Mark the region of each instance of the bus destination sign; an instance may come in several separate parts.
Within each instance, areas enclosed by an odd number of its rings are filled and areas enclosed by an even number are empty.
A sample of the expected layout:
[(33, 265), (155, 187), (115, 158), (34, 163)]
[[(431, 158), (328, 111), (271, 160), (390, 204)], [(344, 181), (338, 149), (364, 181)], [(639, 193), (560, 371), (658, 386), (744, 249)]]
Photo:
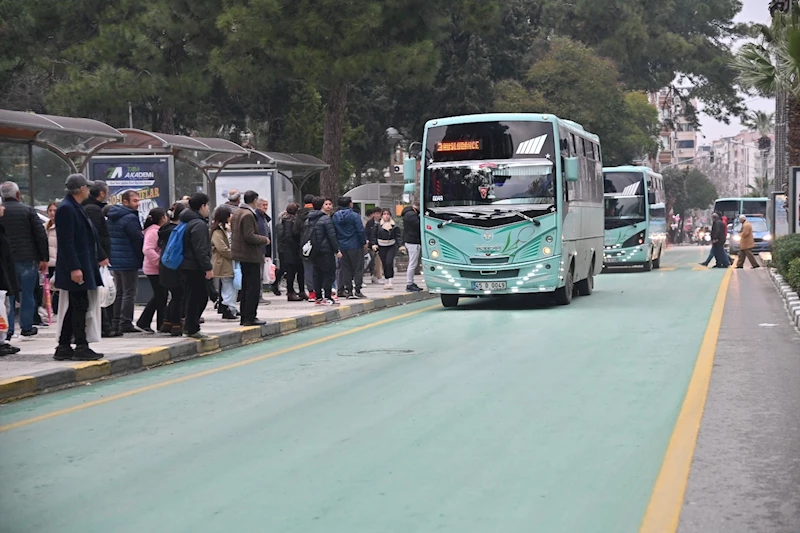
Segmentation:
[(451, 152), (470, 151), (481, 150), (481, 140), (475, 140), (473, 141), (465, 141), (443, 142), (436, 143), (436, 152)]

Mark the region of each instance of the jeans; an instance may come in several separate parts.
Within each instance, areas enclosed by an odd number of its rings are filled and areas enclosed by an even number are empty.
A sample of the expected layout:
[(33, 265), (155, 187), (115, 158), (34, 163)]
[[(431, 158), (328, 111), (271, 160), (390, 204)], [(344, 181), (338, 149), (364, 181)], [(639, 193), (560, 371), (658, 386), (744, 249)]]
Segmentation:
[(730, 259), (727, 253), (724, 248), (723, 244), (716, 243), (712, 245), (712, 249), (714, 253), (716, 260), (716, 267), (726, 268), (730, 267)]
[[(306, 287), (307, 292), (312, 292), (315, 290), (314, 281), (314, 266), (312, 260), (308, 259), (302, 259), (302, 267), (304, 275), (305, 289)], [(299, 288), (302, 290), (302, 287)]]
[(220, 292), (222, 303), (222, 305), (227, 306), (232, 313), (237, 313), (236, 302), (236, 298), (237, 292), (234, 288), (233, 278), (219, 278), (220, 286)]
[(88, 291), (69, 291), (69, 299), (68, 308), (63, 318), (62, 316), (63, 323), (59, 340), (59, 346), (68, 346), (72, 343), (73, 337), (76, 346), (88, 346), (86, 335), (86, 316), (89, 310), (89, 306)]
[(416, 270), (419, 265), (421, 254), (421, 244), (406, 244), (406, 248), (408, 252), (409, 258), (407, 273), (407, 285), (411, 285), (414, 284), (414, 278)]
[[(20, 311), (19, 321), (22, 332), (27, 332), (32, 330), (34, 318), (34, 313), (38, 312), (35, 301), (34, 292), (38, 278), (38, 274), (37, 263), (28, 261), (18, 261), (14, 263), (15, 265), (16, 274), (20, 287)], [(8, 313), (9, 330), (8, 335), (10, 336), (14, 333), (15, 310), (15, 296), (9, 296), (10, 303)]]
[(130, 331), (133, 327), (134, 305), (138, 287), (138, 271), (112, 271), (113, 276), (117, 292), (117, 296), (113, 305), (113, 312), (112, 329), (119, 331)]

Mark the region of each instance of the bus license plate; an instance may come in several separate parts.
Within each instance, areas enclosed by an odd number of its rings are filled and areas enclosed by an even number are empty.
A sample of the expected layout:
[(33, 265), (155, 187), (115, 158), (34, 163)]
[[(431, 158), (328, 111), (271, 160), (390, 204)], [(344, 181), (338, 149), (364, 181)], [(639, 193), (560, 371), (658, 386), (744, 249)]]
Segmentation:
[(605, 258), (604, 261), (606, 263), (618, 263), (620, 259), (616, 258)]
[(505, 290), (507, 287), (507, 282), (473, 282), (473, 290)]

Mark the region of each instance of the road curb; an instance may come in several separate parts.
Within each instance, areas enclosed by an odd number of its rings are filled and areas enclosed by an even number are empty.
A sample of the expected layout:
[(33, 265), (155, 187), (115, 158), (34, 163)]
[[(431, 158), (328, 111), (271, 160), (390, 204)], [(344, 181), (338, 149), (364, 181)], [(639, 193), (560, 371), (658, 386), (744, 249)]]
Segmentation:
[(800, 330), (800, 293), (794, 291), (778, 272), (773, 268), (769, 268), (768, 271), (775, 287), (778, 292), (784, 300), (784, 305), (791, 322)]
[(417, 293), (407, 293), (360, 301), (334, 308), (273, 322), (260, 326), (240, 327), (202, 340), (188, 339), (168, 346), (147, 348), (136, 353), (111, 355), (99, 361), (75, 363), (66, 367), (36, 372), (0, 381), (0, 403), (8, 403), (19, 399), (83, 384), (215, 354), (222, 351), (271, 339), (280, 336), (377, 311), (429, 299), (433, 297), (427, 290)]

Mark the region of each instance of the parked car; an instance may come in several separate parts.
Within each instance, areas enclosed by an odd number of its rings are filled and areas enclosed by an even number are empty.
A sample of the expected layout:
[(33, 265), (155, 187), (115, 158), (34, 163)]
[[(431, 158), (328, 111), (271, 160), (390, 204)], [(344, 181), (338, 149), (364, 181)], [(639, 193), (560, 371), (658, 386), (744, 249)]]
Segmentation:
[[(771, 251), (772, 238), (766, 218), (760, 215), (745, 215), (752, 226), (755, 245), (753, 252), (756, 253)], [(741, 224), (737, 219), (732, 226), (729, 240), (731, 253), (738, 253), (740, 240)]]

